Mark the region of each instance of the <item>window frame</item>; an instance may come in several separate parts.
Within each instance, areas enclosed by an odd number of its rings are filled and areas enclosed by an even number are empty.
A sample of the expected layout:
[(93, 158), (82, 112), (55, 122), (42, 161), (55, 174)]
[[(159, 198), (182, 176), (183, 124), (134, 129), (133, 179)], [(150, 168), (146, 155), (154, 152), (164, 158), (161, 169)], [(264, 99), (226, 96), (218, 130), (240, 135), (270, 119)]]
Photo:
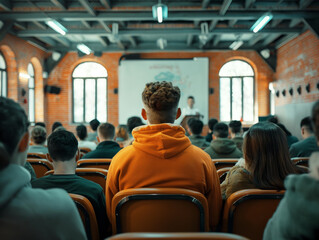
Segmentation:
[[(29, 70), (29, 66), (31, 66), (33, 70), (33, 74), (32, 76), (28, 70), (28, 74), (29, 75), (28, 82), (28, 100), (29, 98), (28, 104), (29, 102), (28, 109), (28, 116), (30, 123), (35, 123), (36, 119), (35, 118), (35, 101), (36, 103), (35, 94), (35, 85), (36, 81), (35, 76), (35, 70), (34, 65), (30, 62), (28, 65), (27, 69)], [(33, 90), (33, 107), (33, 119), (34, 121), (31, 120), (30, 117), (31, 114), (30, 113), (30, 95), (31, 95), (30, 93), (31, 91), (29, 90)], [(30, 87), (30, 79), (33, 79), (33, 87)]]
[[(4, 69), (0, 68), (0, 79), (1, 89), (0, 96), (5, 97), (7, 97), (8, 93), (8, 78), (7, 63), (3, 53), (0, 50), (0, 57), (2, 57), (4, 61), (5, 65), (5, 68)], [(6, 88), (5, 89), (5, 95), (2, 95), (4, 84)], [(3, 75), (4, 71), (6, 74), (5, 78), (4, 80)]]

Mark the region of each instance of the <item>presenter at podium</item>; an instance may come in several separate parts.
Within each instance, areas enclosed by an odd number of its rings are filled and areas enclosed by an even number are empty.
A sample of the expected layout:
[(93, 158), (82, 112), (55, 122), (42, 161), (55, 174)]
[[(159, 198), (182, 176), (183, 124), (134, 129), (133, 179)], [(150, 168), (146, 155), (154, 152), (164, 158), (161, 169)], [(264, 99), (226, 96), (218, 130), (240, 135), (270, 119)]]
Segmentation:
[(193, 96), (189, 96), (187, 100), (187, 104), (188, 106), (184, 108), (183, 107), (182, 114), (182, 120), (183, 118), (183, 117), (191, 115), (200, 115), (199, 109), (195, 108), (194, 107), (195, 101)]

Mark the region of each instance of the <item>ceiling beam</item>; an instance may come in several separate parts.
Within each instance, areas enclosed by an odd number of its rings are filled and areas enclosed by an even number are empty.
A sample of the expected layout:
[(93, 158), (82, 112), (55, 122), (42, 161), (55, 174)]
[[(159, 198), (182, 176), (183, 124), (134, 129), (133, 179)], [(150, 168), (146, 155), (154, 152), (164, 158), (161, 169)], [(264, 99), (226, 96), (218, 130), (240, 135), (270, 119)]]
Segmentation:
[(269, 25), (274, 28), (275, 27), (279, 25), (283, 20), (281, 19), (275, 19), (277, 20), (272, 20), (271, 24)]
[(109, 0), (100, 0), (100, 3), (107, 9), (111, 9), (111, 1)]
[(14, 25), (15, 26), (19, 28), (21, 30), (26, 30), (27, 28), (27, 24), (25, 23), (19, 22), (15, 22)]
[(214, 38), (213, 45), (215, 48), (217, 46), (221, 39), (221, 36), (220, 35), (216, 35)]
[(289, 34), (287, 35), (276, 42), (276, 46), (274, 46), (278, 49), (279, 48), (288, 42), (295, 38), (299, 36), (299, 34)]
[(46, 52), (48, 51), (47, 47), (40, 41), (37, 39), (30, 37), (26, 37), (28, 38), (21, 38), (25, 40), (30, 44)]
[(280, 36), (283, 35), (279, 33), (277, 34), (270, 35), (263, 41), (263, 45), (267, 46), (268, 45), (271, 43)]
[(255, 2), (257, 0), (245, 0), (245, 6), (246, 10), (247, 8), (251, 8)]
[(34, 24), (41, 29), (46, 30), (47, 29), (46, 25), (42, 23), (37, 21), (33, 21), (33, 25)]
[(215, 19), (211, 21), (209, 27), (209, 31), (212, 31), (216, 26), (218, 22), (218, 21), (219, 20)]
[(119, 48), (123, 50), (125, 50), (125, 47), (123, 43), (122, 43), (119, 39), (116, 43)]
[(130, 41), (132, 46), (135, 47), (137, 46), (137, 43), (135, 39), (133, 38), (135, 37), (128, 37), (129, 41)]
[(52, 38), (53, 38), (57, 41), (61, 43), (62, 45), (66, 47), (70, 47), (71, 46), (71, 42), (67, 39), (63, 37), (57, 36), (52, 36)]
[(0, 0), (0, 7), (2, 8), (6, 11), (11, 11), (12, 9), (12, 1), (10, 0)]
[(51, 46), (56, 46), (56, 42), (51, 38), (47, 37), (38, 37), (36, 38), (43, 42)]
[(67, 6), (65, 0), (51, 0), (52, 3), (56, 6), (62, 9), (63, 10), (67, 10)]
[(108, 46), (109, 44), (109, 42), (107, 38), (103, 37), (98, 37), (99, 40), (104, 47)]
[(200, 27), (199, 26), (200, 21), (199, 20), (195, 20), (194, 22), (194, 26), (196, 27)]
[(207, 8), (210, 3), (210, 0), (203, 0), (202, 3), (202, 7), (203, 9)]
[(235, 27), (233, 26), (237, 23), (237, 19), (232, 19), (234, 20), (229, 20), (229, 27)]
[(299, 3), (299, 7), (300, 9), (304, 9), (308, 7), (313, 1), (314, 0), (300, 0)]
[(254, 46), (255, 44), (263, 39), (264, 39), (265, 35), (264, 37), (264, 34), (263, 34), (257, 33), (259, 34), (253, 35), (255, 36), (251, 38), (248, 42), (248, 46)]
[(79, 0), (79, 1), (88, 12), (93, 16), (97, 16), (96, 12), (95, 11), (88, 0)]
[(12, 28), (13, 24), (13, 21), (6, 21), (2, 23), (4, 24), (3, 25), (1, 29), (0, 30), (0, 41), (5, 37), (8, 32)]
[(102, 26), (105, 30), (106, 32), (111, 33), (112, 32), (110, 28), (108, 26), (104, 21), (99, 21)]
[(219, 12), (220, 15), (225, 15), (225, 13), (226, 13), (228, 9), (231, 4), (232, 0), (224, 0)]
[(319, 19), (304, 19), (304, 22), (309, 29), (317, 36), (318, 39), (319, 37)]
[(294, 27), (303, 21), (302, 19), (292, 19), (290, 22), (289, 27), (292, 28)]
[(187, 46), (191, 46), (193, 41), (194, 35), (188, 35), (187, 40)]
[(92, 28), (91, 27), (90, 23), (87, 21), (81, 20), (81, 23), (88, 29)]

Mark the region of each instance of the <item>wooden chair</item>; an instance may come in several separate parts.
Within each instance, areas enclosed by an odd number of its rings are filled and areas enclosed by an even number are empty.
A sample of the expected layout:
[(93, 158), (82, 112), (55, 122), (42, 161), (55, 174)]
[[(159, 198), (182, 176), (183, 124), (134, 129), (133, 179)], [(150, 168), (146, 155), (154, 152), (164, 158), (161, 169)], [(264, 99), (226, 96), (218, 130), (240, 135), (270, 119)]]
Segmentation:
[(106, 239), (109, 240), (151, 240), (155, 239), (164, 240), (249, 240), (246, 238), (238, 235), (226, 233), (215, 233), (212, 232), (208, 233), (124, 233), (112, 236)]
[(26, 160), (30, 163), (34, 170), (36, 174), (36, 177), (39, 178), (44, 176), (46, 172), (52, 170), (53, 168), (52, 164), (47, 160), (45, 159), (39, 159), (29, 158)]
[(27, 156), (27, 158), (31, 158), (42, 159), (47, 159), (46, 154), (38, 153), (28, 153)]
[(219, 169), (217, 171), (218, 176), (220, 180), (220, 183), (222, 183), (225, 179), (227, 175), (227, 174), (231, 168), (232, 167), (227, 167)]
[(112, 159), (80, 159), (79, 161), (78, 159), (77, 166), (79, 168), (102, 168), (108, 170), (110, 164)]
[(309, 167), (309, 157), (296, 157), (291, 159), (294, 163), (295, 164), (299, 166)]
[(85, 154), (92, 151), (90, 150), (92, 149), (85, 147), (80, 147), (79, 149), (81, 153)]
[(240, 235), (252, 240), (261, 240), (263, 235), (264, 229), (268, 221), (272, 216), (276, 209), (281, 199), (283, 198), (285, 191), (253, 189), (248, 189), (246, 190), (241, 190), (232, 194), (226, 201), (224, 207), (222, 227), (223, 231)]
[[(99, 184), (103, 189), (105, 193), (106, 182), (107, 176), (108, 171), (104, 169), (98, 168), (77, 168), (76, 171), (76, 175), (80, 176), (81, 177)], [(47, 172), (46, 171), (45, 175), (49, 175), (54, 173), (54, 170), (51, 170)]]
[(208, 205), (205, 196), (197, 192), (189, 190), (177, 188), (138, 188), (136, 189), (129, 189), (118, 192), (112, 199), (112, 220), (113, 234), (127, 232), (203, 232), (209, 230), (209, 226)]
[(228, 167), (232, 167), (233, 166), (237, 163), (239, 159), (212, 159), (213, 162), (216, 168), (216, 170), (218, 170), (222, 168)]
[(99, 240), (99, 236), (98, 225), (94, 209), (91, 203), (88, 199), (81, 195), (73, 194), (69, 194), (72, 199), (75, 203), (76, 205), (82, 220), (88, 239), (93, 240)]

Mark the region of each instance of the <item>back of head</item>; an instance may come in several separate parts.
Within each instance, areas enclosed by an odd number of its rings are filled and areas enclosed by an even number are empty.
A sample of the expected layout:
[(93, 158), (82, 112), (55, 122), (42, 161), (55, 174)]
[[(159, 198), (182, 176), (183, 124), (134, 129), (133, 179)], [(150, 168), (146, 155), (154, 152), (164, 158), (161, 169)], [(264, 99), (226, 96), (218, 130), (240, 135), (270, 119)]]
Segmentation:
[(319, 146), (319, 99), (314, 105), (312, 109), (312, 120), (313, 128), (315, 132), (318, 143)]
[(108, 123), (103, 123), (99, 125), (98, 130), (98, 135), (101, 141), (108, 140), (113, 140), (115, 135), (115, 128), (112, 124)]
[(252, 126), (246, 133), (243, 144), (243, 154), (246, 164), (247, 169), (251, 172), (251, 177), (256, 187), (264, 189), (283, 189), (283, 181), (288, 174), (297, 173), (297, 170), (290, 159), (287, 140), (285, 133), (275, 124), (268, 122), (261, 122)]
[(31, 133), (31, 137), (32, 141), (36, 144), (44, 144), (44, 143), (46, 140), (46, 129), (41, 126), (36, 126), (32, 129)]
[(273, 116), (269, 118), (268, 117), (267, 121), (275, 124), (278, 124), (278, 118), (275, 116)]
[(308, 115), (308, 117), (303, 118), (300, 123), (300, 128), (305, 128), (309, 133), (313, 133), (313, 131), (314, 133), (311, 119)]
[(229, 127), (232, 133), (237, 134), (237, 133), (241, 133), (242, 129), (242, 123), (239, 121), (234, 120), (229, 123)]
[(46, 128), (46, 124), (43, 122), (37, 122), (36, 121), (35, 126), (40, 126), (44, 128)]
[(123, 140), (127, 140), (129, 137), (127, 127), (126, 125), (119, 125), (116, 129), (116, 137), (118, 138), (122, 138)]
[(28, 131), (29, 123), (25, 111), (21, 108), (19, 104), (8, 98), (0, 97), (0, 143), (2, 143), (5, 150), (10, 158), (16, 149), (19, 142), (23, 135)]
[(281, 123), (277, 123), (277, 126), (281, 128), (281, 130), (283, 130), (287, 136), (291, 136), (292, 135), (290, 131), (282, 124)]
[(133, 117), (128, 118), (127, 123), (127, 127), (130, 134), (134, 128), (145, 124), (143, 123), (141, 118), (137, 116), (133, 116)]
[(214, 118), (211, 118), (208, 122), (208, 126), (211, 131), (213, 131), (214, 127), (218, 122), (218, 120)]
[(76, 128), (76, 130), (77, 136), (78, 136), (80, 140), (84, 140), (87, 136), (87, 129), (85, 125), (81, 124), (82, 125), (78, 125)]
[(94, 131), (98, 130), (97, 129), (100, 124), (100, 122), (96, 119), (92, 119), (94, 120), (91, 120), (89, 124), (90, 124), (91, 129)]
[(52, 131), (53, 133), (55, 129), (59, 127), (63, 126), (61, 122), (54, 122), (52, 126)]
[(224, 123), (220, 122), (222, 123), (217, 123), (214, 127), (213, 132), (214, 136), (218, 138), (227, 138), (229, 133), (228, 129), (228, 125)]
[(78, 150), (78, 142), (73, 133), (65, 130), (61, 130), (57, 131), (54, 131), (48, 138), (48, 151), (51, 157), (54, 161), (68, 161), (74, 159)]
[(142, 94), (142, 99), (148, 115), (147, 116), (150, 123), (174, 123), (175, 119), (176, 119), (177, 109), (180, 97), (180, 90), (178, 87), (174, 86), (169, 82), (164, 81), (162, 82), (155, 82), (147, 83), (144, 90)]
[(190, 118), (187, 123), (188, 127), (189, 127), (192, 134), (196, 135), (200, 135), (202, 132), (203, 126), (203, 122), (201, 120), (193, 118)]

